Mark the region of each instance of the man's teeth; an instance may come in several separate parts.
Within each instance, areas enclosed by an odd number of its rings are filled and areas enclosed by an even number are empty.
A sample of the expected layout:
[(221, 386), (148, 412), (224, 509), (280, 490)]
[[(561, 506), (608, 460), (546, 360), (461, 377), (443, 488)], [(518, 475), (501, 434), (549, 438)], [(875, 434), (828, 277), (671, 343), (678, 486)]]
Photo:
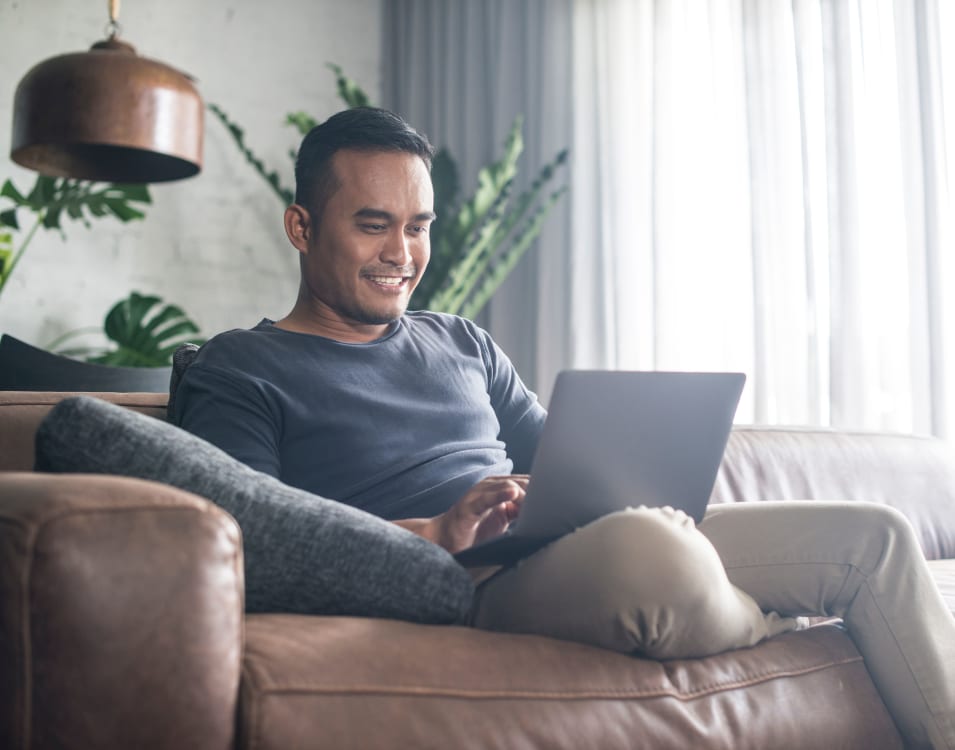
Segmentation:
[(374, 282), (377, 283), (389, 285), (400, 285), (405, 279), (405, 277), (379, 276), (369, 276), (368, 278)]

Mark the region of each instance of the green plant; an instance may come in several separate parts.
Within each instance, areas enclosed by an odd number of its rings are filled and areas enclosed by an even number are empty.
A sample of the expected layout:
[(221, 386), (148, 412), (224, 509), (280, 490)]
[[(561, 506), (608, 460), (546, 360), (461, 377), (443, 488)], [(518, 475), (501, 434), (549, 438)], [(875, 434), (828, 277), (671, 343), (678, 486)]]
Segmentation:
[[(71, 331), (50, 344), (47, 348), (64, 355), (83, 358), (90, 362), (118, 366), (147, 367), (171, 365), (173, 352), (181, 345), (188, 342), (199, 343), (204, 341), (192, 335), (199, 332), (198, 326), (177, 306), (164, 303), (159, 297), (132, 292), (128, 297), (116, 303), (106, 315), (103, 329), (87, 328)], [(65, 343), (83, 335), (102, 331), (115, 346), (111, 348), (102, 346), (79, 346), (63, 347)]]
[[(32, 189), (26, 194), (21, 193), (8, 178), (0, 189), (0, 199), (4, 199), (6, 206), (0, 213), (0, 294), (2, 292), (38, 229), (56, 229), (66, 239), (61, 223), (65, 218), (82, 221), (89, 229), (91, 219), (112, 215), (124, 223), (145, 217), (143, 211), (132, 204), (151, 204), (151, 198), (145, 185), (128, 185), (108, 184), (39, 175)], [(32, 214), (33, 221), (18, 247), (14, 247), (14, 231), (21, 230), (19, 212)]]
[[(410, 308), (448, 312), (470, 317), (477, 315), (539, 235), (550, 211), (568, 187), (564, 186), (545, 194), (545, 190), (567, 158), (567, 149), (563, 150), (541, 169), (529, 187), (516, 197), (512, 195), (520, 157), (523, 150), (522, 118), (517, 116), (505, 143), (502, 157), (480, 170), (476, 192), (469, 198), (459, 201), (460, 186), (457, 166), (447, 149), (438, 150), (432, 166), (432, 179), (435, 191), (435, 209), (438, 219), (431, 227), (432, 256), (429, 268), (412, 297)], [(246, 144), (243, 130), (218, 106), (210, 105), (211, 110), (227, 129), (248, 162), (286, 206), (294, 201), (294, 191), (282, 185), (277, 171), (268, 169)], [(336, 65), (328, 64), (335, 76), (338, 95), (348, 107), (367, 106), (371, 102), (365, 92)], [(318, 123), (314, 118), (302, 111), (286, 115), (286, 124), (295, 127), (302, 136)]]
[[(39, 229), (56, 229), (66, 239), (63, 223), (65, 219), (80, 221), (89, 229), (92, 219), (111, 216), (124, 223), (144, 218), (142, 206), (152, 203), (148, 188), (141, 184), (108, 184), (39, 175), (30, 191), (22, 194), (8, 178), (0, 189), (0, 197), (6, 204), (0, 212), (0, 293), (5, 286)], [(199, 329), (179, 307), (163, 304), (158, 297), (133, 294), (114, 305), (108, 313), (101, 328), (85, 328), (69, 332), (50, 344), (48, 349), (102, 364), (128, 366), (164, 366), (171, 363), (172, 351)], [(114, 346), (82, 346), (62, 348), (63, 343), (93, 332), (104, 333)], [(22, 213), (33, 217), (19, 246), (14, 247), (14, 232), (20, 231)]]

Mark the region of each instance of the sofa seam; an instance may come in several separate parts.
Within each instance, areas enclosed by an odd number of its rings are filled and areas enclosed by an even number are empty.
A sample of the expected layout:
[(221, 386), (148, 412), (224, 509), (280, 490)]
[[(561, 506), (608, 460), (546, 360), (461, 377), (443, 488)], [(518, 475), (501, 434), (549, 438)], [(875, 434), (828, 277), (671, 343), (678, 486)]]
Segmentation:
[[(158, 511), (162, 512), (175, 511), (189, 511), (210, 514), (210, 508), (198, 504), (192, 505), (160, 505), (144, 503), (112, 507), (86, 508), (65, 508), (54, 512), (34, 522), (37, 536), (45, 527), (54, 523), (73, 516), (83, 516), (101, 514), (112, 514), (133, 511)], [(200, 497), (210, 506), (216, 507), (212, 502)], [(169, 485), (163, 485), (175, 489), (179, 489)], [(84, 475), (88, 476), (104, 476), (102, 475)]]
[(744, 679), (734, 681), (707, 684), (694, 691), (685, 692), (674, 689), (557, 691), (464, 689), (404, 686), (391, 687), (376, 685), (330, 686), (290, 684), (262, 689), (258, 693), (264, 697), (287, 694), (309, 693), (323, 695), (402, 695), (414, 697), (465, 698), (477, 699), (580, 700), (609, 700), (655, 698), (671, 698), (687, 702), (718, 693), (731, 691), (767, 683), (779, 679), (804, 676), (809, 674), (863, 662), (862, 656), (851, 656), (841, 659), (798, 669), (756, 673)]
[(234, 718), (233, 724), (234, 730), (234, 745), (239, 746), (241, 734), (241, 728), (238, 723), (240, 712), (241, 694), (244, 681), (245, 666), (246, 628), (245, 590), (244, 550), (243, 537), (238, 523), (229, 513), (229, 517), (238, 533), (237, 543), (233, 556), (233, 566), (238, 584), (237, 590), (240, 606), (239, 619), (239, 661), (238, 682), (235, 693)]
[[(49, 391), (44, 393), (52, 394), (48, 397), (41, 397), (28, 400), (7, 400), (0, 403), (0, 408), (37, 407), (54, 407), (65, 399), (51, 395), (58, 392)], [(115, 403), (120, 406), (127, 407), (155, 408), (162, 409), (166, 405), (159, 403), (154, 403), (148, 399), (125, 399), (120, 402), (110, 401), (104, 398), (100, 399), (109, 403)], [(116, 391), (104, 392), (79, 391), (72, 394), (68, 397), (85, 396), (96, 398), (94, 394), (111, 393), (118, 393), (122, 395), (126, 393)]]
[[(242, 722), (247, 740), (243, 742), (241, 737), (237, 735), (237, 742), (240, 746), (244, 744), (246, 750), (253, 750), (260, 745), (258, 733), (260, 708), (260, 701), (252, 699), (245, 704), (251, 703), (249, 716), (243, 718)], [(241, 671), (240, 696), (240, 703), (245, 686), (256, 682), (254, 671), (243, 657)]]
[(881, 430), (857, 430), (808, 425), (801, 426), (791, 425), (787, 426), (773, 425), (739, 424), (733, 426), (732, 431), (741, 433), (748, 432), (773, 433), (784, 435), (811, 434), (839, 437), (844, 436), (871, 438), (879, 438), (912, 440), (920, 442), (938, 442), (938, 438), (932, 435), (917, 433), (898, 433)]
[(23, 701), (22, 712), (17, 712), (20, 720), (22, 745), (23, 749), (32, 747), (33, 741), (32, 735), (33, 687), (31, 663), (33, 650), (32, 635), (32, 621), (29, 603), (32, 575), (35, 557), (36, 540), (38, 535), (36, 525), (9, 518), (0, 518), (0, 523), (18, 527), (26, 533), (26, 549), (28, 553), (24, 574), (20, 580), (19, 600), (22, 614), (18, 621), (23, 639), (23, 653), (19, 655), (19, 662), (16, 666), (21, 668), (22, 689)]

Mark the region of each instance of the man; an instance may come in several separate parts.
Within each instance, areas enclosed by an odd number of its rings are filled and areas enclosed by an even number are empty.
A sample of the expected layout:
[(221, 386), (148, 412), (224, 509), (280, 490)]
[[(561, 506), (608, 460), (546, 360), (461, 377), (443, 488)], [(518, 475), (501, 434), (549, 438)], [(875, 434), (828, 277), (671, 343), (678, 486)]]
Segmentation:
[[(286, 235), (300, 254), (301, 280), (297, 301), (284, 319), (219, 335), (203, 347), (177, 392), (175, 420), (251, 466), (307, 490), (367, 510), (455, 552), (502, 532), (518, 513), (545, 412), (487, 333), (460, 317), (405, 310), (430, 258), (428, 231), (435, 218), (429, 172), (432, 149), (425, 139), (392, 113), (368, 108), (338, 113), (305, 136), (296, 164), (297, 200), (285, 212)], [(698, 530), (688, 517), (674, 510), (640, 508), (607, 516), (555, 542), (516, 566), (496, 572), (479, 586), (471, 621), (477, 627), (543, 634), (661, 658), (700, 656), (751, 644), (797, 625), (794, 619), (777, 615), (834, 614), (843, 617), (899, 726), (913, 744), (955, 748), (955, 625), (931, 579), (910, 525), (895, 511), (856, 503), (758, 503), (713, 507)]]

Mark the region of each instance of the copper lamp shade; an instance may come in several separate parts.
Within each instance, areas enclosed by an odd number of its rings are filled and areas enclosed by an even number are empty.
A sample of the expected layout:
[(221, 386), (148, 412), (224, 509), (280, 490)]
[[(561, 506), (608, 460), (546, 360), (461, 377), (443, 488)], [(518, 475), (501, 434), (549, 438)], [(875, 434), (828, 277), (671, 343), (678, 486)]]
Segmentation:
[(186, 75), (163, 63), (138, 56), (132, 46), (113, 37), (96, 44), (88, 52), (60, 55), (39, 63), (28, 72), (15, 91), (11, 158), (17, 163), (46, 175), (122, 183), (170, 181), (197, 175), (202, 164), (203, 102), (191, 80)]

